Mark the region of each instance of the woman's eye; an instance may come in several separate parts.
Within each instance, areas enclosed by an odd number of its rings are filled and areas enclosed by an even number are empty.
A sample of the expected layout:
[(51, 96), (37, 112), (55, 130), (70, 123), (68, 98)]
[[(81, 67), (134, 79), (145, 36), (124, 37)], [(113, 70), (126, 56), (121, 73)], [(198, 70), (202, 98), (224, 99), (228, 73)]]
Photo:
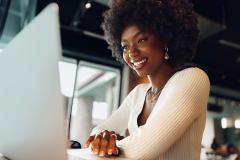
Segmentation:
[(142, 38), (138, 40), (139, 45), (140, 44), (147, 41), (149, 39), (147, 38)]
[(127, 46), (122, 46), (122, 49), (124, 53), (127, 52), (128, 48)]

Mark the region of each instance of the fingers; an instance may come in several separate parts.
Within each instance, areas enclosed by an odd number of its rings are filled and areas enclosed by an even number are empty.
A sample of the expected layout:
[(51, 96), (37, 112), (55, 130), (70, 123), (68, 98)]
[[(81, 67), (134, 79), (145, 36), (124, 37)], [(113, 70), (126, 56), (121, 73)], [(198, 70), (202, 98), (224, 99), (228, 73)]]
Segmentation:
[(117, 152), (116, 149), (117, 148), (116, 145), (116, 141), (117, 137), (115, 133), (113, 134), (111, 134), (110, 137), (108, 147), (108, 155), (111, 155), (116, 153)]
[(91, 143), (94, 139), (95, 135), (93, 135), (89, 137), (84, 146), (86, 148), (88, 148)]
[(109, 155), (109, 156), (113, 155), (115, 156), (119, 155), (119, 150), (116, 145), (117, 136), (114, 131), (108, 132), (110, 131), (105, 130), (99, 134), (90, 136), (87, 141), (85, 145), (85, 147), (87, 147), (91, 146), (91, 148), (94, 154), (101, 156), (105, 156)]
[(113, 151), (113, 155), (116, 156), (118, 156), (120, 151), (116, 146)]
[(101, 134), (97, 134), (94, 139), (91, 143), (91, 148), (94, 154), (99, 154), (100, 144), (102, 139), (102, 135)]
[(108, 132), (111, 134), (109, 135), (115, 134), (115, 132), (113, 131)]
[(103, 132), (103, 137), (101, 141), (100, 148), (99, 156), (103, 156), (107, 155), (108, 144), (109, 142), (110, 135), (108, 131), (107, 130)]

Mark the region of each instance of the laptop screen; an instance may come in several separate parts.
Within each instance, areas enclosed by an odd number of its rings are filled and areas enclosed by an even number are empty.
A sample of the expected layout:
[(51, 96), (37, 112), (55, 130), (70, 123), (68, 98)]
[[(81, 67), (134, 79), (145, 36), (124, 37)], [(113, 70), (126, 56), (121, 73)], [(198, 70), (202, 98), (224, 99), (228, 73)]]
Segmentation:
[(50, 4), (37, 16), (33, 19), (31, 23), (27, 26), (11, 41), (0, 55), (0, 76), (1, 74), (0, 86), (0, 153), (13, 160), (66, 160), (66, 127), (64, 109), (66, 108), (63, 96), (61, 95), (59, 78), (58, 63), (61, 58), (62, 52), (60, 37), (60, 32), (58, 8), (57, 4)]

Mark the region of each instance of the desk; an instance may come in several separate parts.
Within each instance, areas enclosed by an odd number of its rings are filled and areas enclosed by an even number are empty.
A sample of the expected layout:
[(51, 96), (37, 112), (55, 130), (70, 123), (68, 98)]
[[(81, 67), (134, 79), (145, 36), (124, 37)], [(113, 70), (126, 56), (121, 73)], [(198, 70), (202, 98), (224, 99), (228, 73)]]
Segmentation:
[(94, 155), (90, 149), (69, 149), (68, 151), (68, 155), (69, 159), (67, 160), (131, 160), (127, 158), (126, 158), (119, 156), (121, 157), (113, 157), (109, 158), (101, 157)]

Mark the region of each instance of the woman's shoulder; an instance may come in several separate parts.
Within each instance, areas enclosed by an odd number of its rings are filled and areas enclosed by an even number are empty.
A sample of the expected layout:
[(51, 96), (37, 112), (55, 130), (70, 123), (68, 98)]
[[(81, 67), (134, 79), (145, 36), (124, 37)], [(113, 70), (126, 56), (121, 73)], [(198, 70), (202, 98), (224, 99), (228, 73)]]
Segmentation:
[(150, 88), (150, 84), (148, 83), (144, 84), (139, 84), (132, 89), (129, 93), (127, 97), (127, 99), (132, 99), (130, 100), (134, 99), (138, 99), (140, 97), (145, 97), (144, 95), (149, 88)]
[(199, 98), (201, 97), (204, 101), (205, 102), (209, 95), (210, 89), (210, 82), (207, 73), (203, 70), (199, 68), (195, 67), (191, 67), (182, 70), (175, 73), (168, 82), (163, 92), (162, 97), (170, 95), (170, 97), (178, 97), (176, 96), (184, 97), (186, 97), (181, 100), (189, 99), (190, 100), (194, 100), (196, 97)]
[(137, 91), (135, 92), (144, 91), (150, 88), (151, 87), (150, 83), (143, 83), (139, 84), (136, 86), (135, 87), (133, 90)]
[(207, 78), (208, 80), (208, 76), (206, 72), (202, 69), (198, 67), (188, 67), (190, 68), (186, 68), (182, 70), (178, 71), (174, 74), (175, 76), (175, 77), (179, 78), (183, 77), (181, 78), (187, 77), (192, 79)]
[(134, 87), (131, 91), (130, 93), (135, 94), (139, 94), (143, 93), (151, 87), (152, 86), (148, 83), (141, 83), (143, 84), (139, 84)]
[(186, 84), (187, 86), (196, 85), (203, 85), (210, 86), (210, 81), (208, 76), (206, 72), (202, 69), (198, 67), (190, 67), (176, 72), (172, 77), (172, 83), (176, 84), (177, 85), (181, 85)]
[(139, 89), (144, 89), (149, 87), (150, 85), (150, 83), (142, 83), (140, 84), (139, 84), (134, 88)]

